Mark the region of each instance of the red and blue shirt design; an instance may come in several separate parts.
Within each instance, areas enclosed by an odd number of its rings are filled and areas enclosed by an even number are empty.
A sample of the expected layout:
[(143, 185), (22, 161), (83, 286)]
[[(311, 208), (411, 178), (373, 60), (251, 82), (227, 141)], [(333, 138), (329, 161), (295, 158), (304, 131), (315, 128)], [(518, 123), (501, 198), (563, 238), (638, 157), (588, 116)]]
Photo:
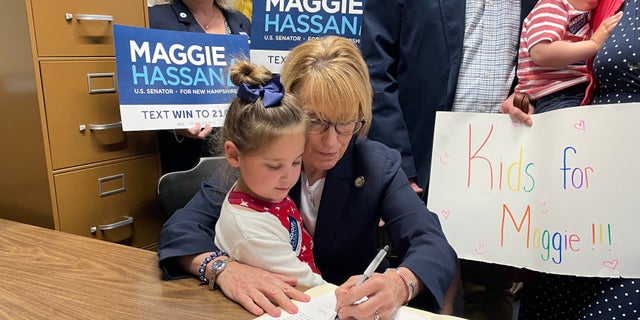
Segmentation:
[(228, 196), (229, 203), (249, 208), (261, 213), (270, 213), (278, 219), (284, 228), (288, 230), (290, 242), (292, 249), (296, 254), (299, 260), (308, 264), (314, 273), (320, 274), (320, 270), (316, 267), (313, 256), (313, 243), (310, 235), (304, 228), (300, 213), (292, 199), (288, 196), (280, 202), (276, 203), (269, 202), (257, 199), (245, 193), (236, 191), (232, 191)]

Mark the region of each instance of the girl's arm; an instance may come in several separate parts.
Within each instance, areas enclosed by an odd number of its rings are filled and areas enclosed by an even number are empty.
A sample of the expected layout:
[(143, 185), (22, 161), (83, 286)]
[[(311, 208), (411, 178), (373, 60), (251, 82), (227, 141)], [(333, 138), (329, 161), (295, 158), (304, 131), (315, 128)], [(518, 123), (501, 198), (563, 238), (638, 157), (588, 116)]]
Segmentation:
[(585, 60), (594, 56), (602, 46), (621, 18), (623, 12), (618, 13), (604, 20), (589, 40), (577, 42), (559, 41), (543, 41), (534, 45), (530, 50), (531, 57), (536, 64), (547, 67), (562, 67)]

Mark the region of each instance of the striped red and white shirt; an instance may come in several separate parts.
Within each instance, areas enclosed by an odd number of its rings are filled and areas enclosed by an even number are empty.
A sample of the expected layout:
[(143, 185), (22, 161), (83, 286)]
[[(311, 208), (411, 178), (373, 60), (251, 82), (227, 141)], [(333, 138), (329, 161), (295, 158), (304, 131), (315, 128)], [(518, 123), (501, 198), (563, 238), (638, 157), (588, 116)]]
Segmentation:
[(585, 61), (562, 67), (545, 67), (538, 65), (531, 59), (530, 50), (533, 46), (543, 41), (564, 41), (577, 42), (587, 40), (591, 37), (591, 29), (588, 23), (592, 12), (576, 10), (567, 0), (540, 0), (524, 21), (520, 41), (520, 47), (518, 55), (518, 67), (517, 71), (518, 81), (516, 92), (526, 93), (532, 101), (539, 98), (581, 83), (588, 81), (588, 72)]

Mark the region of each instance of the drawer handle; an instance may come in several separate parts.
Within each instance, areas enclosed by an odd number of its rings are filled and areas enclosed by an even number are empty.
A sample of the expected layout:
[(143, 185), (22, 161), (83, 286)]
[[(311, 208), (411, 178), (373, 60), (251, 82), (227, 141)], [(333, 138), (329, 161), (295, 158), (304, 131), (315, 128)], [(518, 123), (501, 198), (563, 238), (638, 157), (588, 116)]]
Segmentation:
[[(113, 21), (114, 19), (112, 15), (108, 15), (88, 14), (77, 14), (75, 18), (79, 21), (83, 20), (86, 21)], [(65, 18), (66, 20), (70, 20), (73, 18), (73, 14), (69, 13), (65, 13)]]
[[(87, 73), (88, 84), (88, 88), (89, 94), (104, 93), (115, 93), (116, 91), (116, 84), (115, 73), (89, 73), (88, 75)], [(111, 88), (107, 88), (97, 89), (92, 88), (92, 79), (97, 78), (110, 78), (108, 77), (112, 78), (112, 86)]]
[(119, 122), (106, 124), (89, 124), (89, 129), (93, 131), (109, 130), (112, 129), (122, 128), (122, 123), (120, 120)]
[[(125, 216), (124, 215), (123, 220), (113, 223), (109, 224), (101, 225), (98, 227), (100, 231), (105, 231), (114, 229), (133, 224), (134, 220), (134, 218), (129, 216)], [(96, 233), (97, 229), (96, 227), (91, 227), (90, 230), (91, 233), (94, 234)]]
[(124, 215), (123, 220), (114, 223), (103, 225), (99, 225), (99, 229), (102, 231), (110, 230), (114, 229), (128, 225), (133, 224), (134, 220), (134, 218), (129, 216), (125, 216)]
[[(99, 197), (102, 197), (116, 193), (126, 191), (125, 173), (121, 173), (121, 174), (112, 175), (112, 176), (103, 177), (98, 179), (99, 195)], [(103, 190), (103, 183), (111, 180), (115, 180), (116, 179), (121, 179), (121, 187), (110, 190)]]

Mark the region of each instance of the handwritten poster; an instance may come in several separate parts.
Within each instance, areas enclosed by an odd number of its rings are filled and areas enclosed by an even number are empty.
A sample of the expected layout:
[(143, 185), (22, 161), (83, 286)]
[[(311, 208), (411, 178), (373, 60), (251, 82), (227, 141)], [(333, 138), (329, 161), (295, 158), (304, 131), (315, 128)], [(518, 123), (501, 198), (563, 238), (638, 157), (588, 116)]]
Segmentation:
[(640, 242), (640, 202), (638, 196), (640, 177), (640, 127), (636, 123), (640, 116), (640, 103), (577, 107), (554, 111), (533, 116), (534, 126), (528, 127), (511, 121), (508, 115), (475, 113), (441, 112), (437, 113), (428, 203), (428, 208), (438, 215), (448, 239), (461, 258), (517, 266), (550, 273), (607, 277), (640, 277), (640, 257), (637, 247)]
[(123, 131), (170, 129), (194, 127), (197, 123), (219, 127), (223, 125), (228, 106), (235, 96), (237, 88), (229, 79), (230, 67), (236, 59), (246, 59), (248, 55), (248, 37), (244, 35), (218, 35), (199, 33), (160, 30), (114, 25), (114, 37), (118, 90)]
[(291, 49), (301, 43), (311, 39), (331, 35), (335, 35), (344, 37), (359, 45), (362, 21), (362, 12), (365, 0), (254, 0), (252, 16), (251, 57), (253, 62), (266, 67), (273, 72), (280, 73), (283, 63)]

